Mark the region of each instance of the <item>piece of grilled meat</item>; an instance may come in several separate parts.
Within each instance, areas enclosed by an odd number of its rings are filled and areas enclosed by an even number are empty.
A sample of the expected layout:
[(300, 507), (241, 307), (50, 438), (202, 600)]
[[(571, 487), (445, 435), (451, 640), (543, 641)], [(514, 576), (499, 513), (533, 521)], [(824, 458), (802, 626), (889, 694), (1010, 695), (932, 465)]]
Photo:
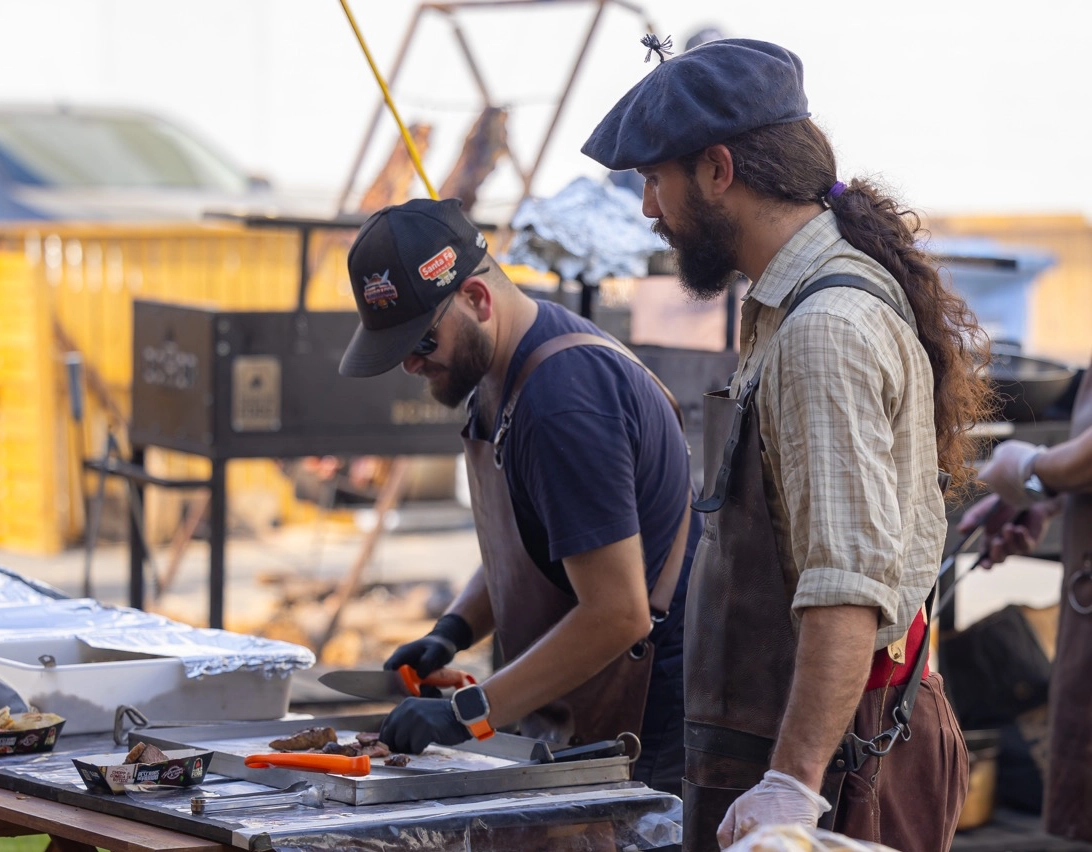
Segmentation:
[(297, 732), (285, 738), (275, 739), (269, 742), (270, 747), (276, 749), (284, 751), (302, 751), (310, 749), (321, 749), (325, 744), (338, 741), (335, 728), (327, 727), (312, 727)]

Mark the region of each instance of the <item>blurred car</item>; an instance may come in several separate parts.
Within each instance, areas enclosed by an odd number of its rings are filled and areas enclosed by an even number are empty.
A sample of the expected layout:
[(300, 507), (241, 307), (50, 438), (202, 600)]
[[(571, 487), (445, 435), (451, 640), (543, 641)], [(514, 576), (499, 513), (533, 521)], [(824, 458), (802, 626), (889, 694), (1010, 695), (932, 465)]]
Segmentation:
[(283, 207), (268, 180), (249, 175), (202, 140), (160, 116), (133, 110), (53, 106), (0, 106), (0, 220), (116, 220), (197, 219), (210, 210), (240, 213), (272, 213)]

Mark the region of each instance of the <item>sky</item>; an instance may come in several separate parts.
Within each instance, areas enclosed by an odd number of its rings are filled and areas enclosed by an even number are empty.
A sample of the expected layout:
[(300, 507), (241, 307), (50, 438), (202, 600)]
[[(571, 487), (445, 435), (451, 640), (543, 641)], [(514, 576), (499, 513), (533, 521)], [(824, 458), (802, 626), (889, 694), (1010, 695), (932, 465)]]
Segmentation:
[[(918, 0), (912, 4), (856, 0), (769, 0), (741, 4), (706, 0), (645, 0), (640, 15), (614, 1), (608, 4), (532, 187), (535, 196), (552, 196), (577, 176), (602, 177), (603, 169), (578, 153), (589, 132), (619, 97), (653, 67), (639, 43), (649, 21), (660, 38), (671, 34), (678, 48), (699, 28), (715, 25), (724, 35), (772, 40), (801, 55), (813, 118), (829, 133), (839, 157), (841, 179), (863, 174), (879, 179), (908, 204), (929, 214), (1051, 212), (1092, 214), (1092, 171), (1086, 165), (1092, 132), (1088, 103), (1088, 31), (1092, 6), (1087, 0), (1046, 0), (1021, 4), (981, 0)], [(245, 168), (283, 186), (335, 199), (349, 180), (352, 163), (379, 98), (379, 89), (337, 0), (0, 0), (0, 102), (58, 102), (136, 107), (165, 115), (205, 138)], [(509, 107), (509, 142), (525, 165), (533, 162), (597, 4), (556, 0), (518, 9), (461, 10), (457, 15), (496, 105)], [(424, 13), (392, 93), (405, 122), (428, 121), (434, 129), (425, 167), (437, 187), (447, 175), (482, 104), (446, 16)], [(388, 75), (417, 6), (413, 0), (348, 0), (380, 72)], [(483, 187), (478, 215), (486, 221), (518, 201), (519, 185), (503, 164)], [(354, 197), (368, 185), (396, 139), (395, 123), (385, 114), (354, 184)]]

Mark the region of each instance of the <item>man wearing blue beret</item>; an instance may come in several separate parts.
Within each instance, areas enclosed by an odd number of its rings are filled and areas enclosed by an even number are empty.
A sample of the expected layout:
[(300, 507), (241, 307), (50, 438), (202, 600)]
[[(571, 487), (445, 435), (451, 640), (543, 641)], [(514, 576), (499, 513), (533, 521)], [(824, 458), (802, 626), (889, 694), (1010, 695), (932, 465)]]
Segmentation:
[(616, 104), (583, 145), (583, 152), (610, 169), (635, 168), (644, 178), (644, 212), (673, 250), (683, 290), (696, 299), (714, 299), (741, 272), (751, 281), (742, 309), (740, 367), (727, 390), (705, 398), (705, 497), (694, 506), (707, 517), (693, 566), (685, 631), (685, 709), (684, 850), (714, 850), (728, 846), (760, 824), (816, 824), (907, 852), (949, 849), (967, 788), (967, 751), (939, 675), (927, 670), (928, 614), (946, 532), (944, 494), (937, 477), (958, 487), (973, 479), (968, 429), (982, 412), (987, 388), (974, 369), (983, 337), (965, 303), (942, 284), (930, 259), (918, 246), (919, 220), (868, 180), (838, 181), (832, 146), (810, 118), (800, 58), (774, 43), (726, 38), (702, 45), (660, 64)]

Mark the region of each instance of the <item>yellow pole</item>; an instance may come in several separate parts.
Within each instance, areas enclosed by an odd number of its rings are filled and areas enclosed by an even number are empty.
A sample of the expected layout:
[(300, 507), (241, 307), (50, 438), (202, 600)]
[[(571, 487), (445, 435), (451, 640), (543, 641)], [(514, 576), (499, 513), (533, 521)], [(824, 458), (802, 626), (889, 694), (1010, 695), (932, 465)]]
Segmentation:
[(384, 99), (391, 113), (399, 128), (410, 157), (418, 174), (423, 182), (431, 198), (437, 200), (437, 194), (425, 173), (416, 145), (399, 115), (388, 88), (380, 72), (377, 67), (353, 16), (346, 0), (339, 0), (341, 5), (352, 28), (383, 94)]

